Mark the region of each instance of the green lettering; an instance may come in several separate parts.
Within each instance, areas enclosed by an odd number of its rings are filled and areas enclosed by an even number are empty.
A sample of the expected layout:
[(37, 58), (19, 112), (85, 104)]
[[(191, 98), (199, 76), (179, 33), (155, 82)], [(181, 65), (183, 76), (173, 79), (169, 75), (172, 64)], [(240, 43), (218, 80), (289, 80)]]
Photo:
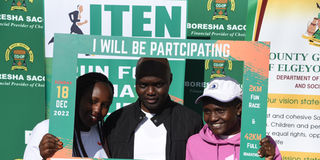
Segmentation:
[(152, 35), (152, 31), (144, 31), (143, 29), (143, 25), (146, 24), (150, 24), (151, 22), (150, 18), (144, 18), (144, 12), (150, 12), (151, 10), (151, 6), (133, 6), (132, 9), (132, 36), (136, 36), (151, 37)]
[(111, 13), (111, 36), (122, 36), (122, 31), (123, 27), (122, 23), (123, 19), (123, 12), (125, 11), (129, 11), (129, 6), (119, 5), (105, 5), (104, 8), (105, 11), (110, 11)]
[(90, 34), (95, 35), (101, 35), (101, 5), (90, 5)]
[(181, 7), (172, 7), (171, 12), (172, 18), (170, 18), (165, 6), (157, 6), (156, 9), (156, 17), (155, 36), (158, 37), (164, 37), (165, 35), (165, 25), (171, 37), (180, 37), (181, 19)]

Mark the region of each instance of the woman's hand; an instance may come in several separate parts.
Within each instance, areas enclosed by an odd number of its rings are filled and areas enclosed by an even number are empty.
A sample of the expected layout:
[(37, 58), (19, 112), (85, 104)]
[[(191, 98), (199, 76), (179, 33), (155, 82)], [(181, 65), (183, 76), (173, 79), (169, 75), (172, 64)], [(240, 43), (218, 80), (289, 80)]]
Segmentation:
[(261, 147), (258, 151), (259, 156), (261, 157), (265, 157), (265, 160), (273, 160), (273, 159), (275, 155), (275, 147), (270, 141), (268, 137), (266, 137), (262, 139), (259, 143)]
[(63, 144), (58, 138), (51, 134), (47, 133), (47, 134), (43, 136), (41, 141), (40, 142), (39, 147), (40, 151), (40, 155), (41, 155), (43, 159), (46, 159), (51, 157), (59, 150), (63, 148)]

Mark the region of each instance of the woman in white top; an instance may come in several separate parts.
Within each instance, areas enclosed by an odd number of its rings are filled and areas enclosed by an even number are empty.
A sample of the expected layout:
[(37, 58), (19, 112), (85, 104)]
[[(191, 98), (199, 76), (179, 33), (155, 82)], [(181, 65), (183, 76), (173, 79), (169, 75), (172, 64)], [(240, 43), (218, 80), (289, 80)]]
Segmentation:
[[(102, 145), (104, 142), (101, 129), (106, 115), (112, 102), (114, 89), (112, 84), (104, 74), (92, 72), (78, 77), (77, 81), (76, 96), (75, 119), (74, 131), (73, 152), (73, 157), (94, 157), (96, 153), (100, 150), (99, 157), (108, 158), (108, 151), (101, 153)], [(24, 160), (33, 160), (50, 158), (59, 150), (63, 148), (63, 144), (58, 138), (53, 135), (48, 133), (49, 125), (49, 120), (44, 120), (38, 124), (33, 130), (31, 137), (24, 154)]]

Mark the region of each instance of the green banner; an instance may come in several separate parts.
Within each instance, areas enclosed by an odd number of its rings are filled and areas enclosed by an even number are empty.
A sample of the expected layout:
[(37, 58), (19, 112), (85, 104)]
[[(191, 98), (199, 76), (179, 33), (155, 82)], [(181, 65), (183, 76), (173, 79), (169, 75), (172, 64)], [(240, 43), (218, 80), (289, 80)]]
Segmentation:
[[(75, 80), (78, 74), (76, 65), (81, 57), (77, 54), (90, 54), (106, 56), (137, 57), (165, 57), (171, 59), (193, 59), (197, 61), (209, 59), (222, 60), (226, 60), (226, 66), (230, 67), (230, 61), (243, 61), (243, 83), (244, 97), (242, 114), (241, 143), (241, 157), (245, 159), (245, 157), (258, 158), (257, 154), (259, 138), (265, 136), (267, 88), (268, 76), (268, 55), (270, 47), (269, 43), (240, 41), (210, 41), (167, 39), (116, 37), (94, 36), (55, 34), (54, 55), (53, 61), (51, 102), (50, 123), (50, 133), (62, 138), (63, 144), (72, 144), (73, 134), (73, 120), (75, 93)], [(58, 152), (58, 156), (71, 156), (71, 149), (72, 145), (66, 145), (67, 147)], [(58, 101), (68, 105), (60, 106), (56, 106)], [(183, 72), (186, 68), (180, 68), (179, 71)], [(60, 114), (68, 112), (70, 114)], [(251, 137), (256, 134), (255, 138)], [(119, 66), (114, 68), (119, 69)]]
[(37, 123), (45, 118), (45, 76), (44, 72), (45, 68), (44, 63), (44, 34), (43, 1), (34, 1), (30, 0), (26, 1), (18, 0), (1, 0), (0, 7), (1, 12), (0, 17), (0, 85), (2, 108), (2, 115), (0, 119), (2, 123), (2, 127), (7, 130), (0, 133), (3, 138), (3, 144), (0, 149), (2, 154), (0, 159), (15, 159), (22, 158), (25, 147), (32, 129)]
[(222, 40), (244, 40), (246, 35), (246, 28), (247, 16), (255, 16), (247, 14), (248, 6), (248, 0), (207, 0), (203, 1), (193, 0), (188, 0), (188, 6), (187, 29), (187, 38), (194, 38)]

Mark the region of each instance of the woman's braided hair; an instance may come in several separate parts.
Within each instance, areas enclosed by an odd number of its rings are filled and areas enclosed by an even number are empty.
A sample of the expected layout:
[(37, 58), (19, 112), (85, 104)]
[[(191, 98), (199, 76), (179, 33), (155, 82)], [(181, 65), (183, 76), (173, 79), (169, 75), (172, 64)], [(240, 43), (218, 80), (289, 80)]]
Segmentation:
[[(91, 91), (93, 90), (95, 83), (100, 82), (102, 82), (109, 86), (110, 86), (113, 96), (114, 90), (114, 89), (113, 85), (106, 76), (100, 73), (95, 72), (91, 72), (86, 74), (85, 74), (77, 78), (76, 90), (75, 119), (74, 130), (73, 151), (73, 156), (76, 157), (88, 157), (83, 145), (80, 134), (80, 126), (81, 124), (79, 114), (80, 105), (80, 101), (82, 97), (86, 92)], [(98, 122), (98, 127), (99, 137), (102, 144), (104, 144), (104, 140), (102, 135), (102, 131), (101, 129), (103, 125), (103, 120), (102, 120)]]

